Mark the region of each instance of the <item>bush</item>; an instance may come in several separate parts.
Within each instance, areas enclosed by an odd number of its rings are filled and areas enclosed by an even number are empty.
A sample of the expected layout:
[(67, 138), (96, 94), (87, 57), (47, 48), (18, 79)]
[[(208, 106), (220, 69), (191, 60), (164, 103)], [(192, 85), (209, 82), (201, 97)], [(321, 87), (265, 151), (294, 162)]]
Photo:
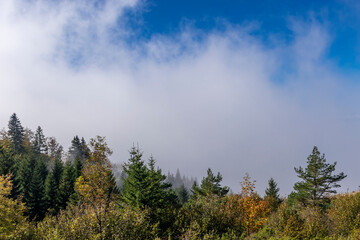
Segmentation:
[[(38, 224), (37, 231), (37, 239), (95, 239), (156, 239), (156, 226), (151, 226), (149, 219), (148, 211), (134, 211), (126, 207), (118, 209), (113, 204), (107, 213), (103, 212), (99, 215), (94, 213), (94, 210), (85, 206), (73, 206), (64, 211), (61, 211), (57, 217), (48, 216), (43, 221)], [(100, 222), (102, 226), (98, 226)], [(101, 221), (98, 220), (102, 217)]]
[(355, 194), (349, 194), (339, 195), (333, 198), (331, 202), (331, 207), (329, 211), (329, 216), (331, 224), (332, 234), (339, 236), (346, 236), (350, 234), (353, 234), (355, 230), (360, 228), (360, 193)]

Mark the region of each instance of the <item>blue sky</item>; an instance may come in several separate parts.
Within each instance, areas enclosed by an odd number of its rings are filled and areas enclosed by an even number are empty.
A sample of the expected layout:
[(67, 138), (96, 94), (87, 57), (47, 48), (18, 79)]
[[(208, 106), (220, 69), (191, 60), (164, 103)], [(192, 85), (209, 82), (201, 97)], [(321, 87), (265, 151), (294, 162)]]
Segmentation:
[(225, 183), (236, 192), (240, 190), (239, 183), (247, 171), (256, 180), (258, 191), (262, 193), (270, 177), (275, 177), (283, 194), (291, 192), (294, 183), (298, 180), (293, 168), (304, 164), (314, 145), (327, 156), (329, 162), (338, 161), (337, 169), (348, 174), (340, 191), (357, 190), (360, 181), (359, 168), (360, 117), (359, 46), (359, 22), (360, 4), (355, 1), (250, 1), (128, 0), (30, 0), (0, 1), (0, 82), (2, 90), (0, 97), (0, 126), (6, 127), (10, 115), (16, 112), (24, 126), (35, 129), (39, 124), (47, 137), (56, 137), (66, 150), (75, 134), (88, 139), (97, 135), (106, 136), (113, 151), (112, 162), (123, 163), (128, 157), (128, 150), (135, 142), (143, 148), (145, 157), (153, 154), (162, 170), (175, 172), (178, 167), (182, 173), (201, 179), (208, 167), (223, 174)]
[(141, 5), (141, 9), (135, 8), (129, 9), (127, 15), (129, 23), (129, 27), (137, 30), (136, 38), (143, 38), (148, 39), (155, 34), (171, 35), (180, 32), (183, 26), (188, 24), (197, 29), (206, 32), (217, 30), (221, 31), (224, 27), (224, 23), (242, 26), (252, 24), (256, 25), (251, 33), (266, 44), (269, 48), (273, 44), (272, 39), (273, 35), (285, 42), (292, 41), (294, 37), (293, 33), (289, 27), (290, 23), (293, 19), (305, 21), (310, 21), (314, 19), (326, 25), (332, 38), (332, 43), (326, 55), (334, 61), (342, 68), (349, 71), (358, 70), (360, 66), (358, 57), (359, 49), (358, 45), (359, 41), (359, 4), (354, 1), (342, 1), (338, 0), (326, 1), (317, 0), (313, 1), (269, 0), (260, 1), (226, 0), (221, 1), (215, 0), (185, 0), (181, 1), (177, 0), (170, 1), (164, 0), (146, 1)]

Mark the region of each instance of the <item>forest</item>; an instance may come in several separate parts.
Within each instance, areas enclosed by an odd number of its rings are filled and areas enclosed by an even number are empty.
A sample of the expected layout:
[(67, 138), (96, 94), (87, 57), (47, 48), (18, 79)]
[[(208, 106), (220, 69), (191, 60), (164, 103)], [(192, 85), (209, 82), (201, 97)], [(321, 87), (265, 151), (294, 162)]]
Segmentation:
[(1, 132), (0, 141), (0, 239), (224, 239), (360, 239), (360, 193), (348, 193), (338, 194), (336, 190), (346, 175), (342, 172), (337, 173), (336, 162), (330, 164), (315, 145), (305, 161), (294, 167), (294, 172), (300, 180), (294, 184), (293, 192), (284, 197), (280, 197), (278, 184), (272, 177), (264, 194), (256, 192), (255, 181), (247, 174), (241, 179), (241, 193), (231, 193), (229, 187), (222, 185), (222, 175), (205, 168), (207, 174), (198, 184), (196, 180), (164, 173), (156, 165), (155, 158), (144, 159), (142, 150), (136, 145), (129, 150), (129, 160), (120, 166), (113, 166), (109, 159), (112, 153), (104, 137), (96, 136), (88, 141), (75, 135), (67, 152), (54, 137), (45, 137), (41, 126), (34, 131), (24, 128), (15, 112), (10, 118), (7, 128)]

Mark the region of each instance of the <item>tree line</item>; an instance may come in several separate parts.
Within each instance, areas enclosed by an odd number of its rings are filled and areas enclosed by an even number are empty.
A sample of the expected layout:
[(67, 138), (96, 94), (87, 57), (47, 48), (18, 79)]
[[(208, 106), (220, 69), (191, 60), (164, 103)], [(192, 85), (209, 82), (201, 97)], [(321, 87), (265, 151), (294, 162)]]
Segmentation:
[(360, 237), (360, 194), (336, 194), (336, 188), (340, 187), (339, 182), (347, 176), (343, 173), (334, 174), (336, 163), (328, 163), (316, 146), (307, 159), (306, 166), (293, 168), (300, 180), (294, 185), (294, 191), (286, 197), (280, 198), (277, 183), (273, 178), (269, 179), (267, 188), (262, 196), (255, 191), (255, 181), (247, 174), (242, 178), (240, 193), (230, 193), (229, 187), (221, 185), (222, 175), (207, 168), (207, 174), (198, 185), (195, 179), (182, 178), (179, 172), (174, 176), (169, 173), (167, 177), (156, 165), (155, 159), (151, 156), (148, 160), (144, 160), (141, 148), (133, 146), (129, 151), (129, 159), (123, 164), (120, 179), (116, 179), (109, 157), (113, 154), (104, 137), (97, 136), (86, 142), (84, 138), (74, 137), (69, 150), (66, 154), (61, 145), (53, 138), (46, 138), (41, 127), (37, 128), (35, 132), (23, 128), (16, 114), (10, 117), (7, 131), (1, 132), (0, 147), (0, 239), (325, 239), (355, 239)]

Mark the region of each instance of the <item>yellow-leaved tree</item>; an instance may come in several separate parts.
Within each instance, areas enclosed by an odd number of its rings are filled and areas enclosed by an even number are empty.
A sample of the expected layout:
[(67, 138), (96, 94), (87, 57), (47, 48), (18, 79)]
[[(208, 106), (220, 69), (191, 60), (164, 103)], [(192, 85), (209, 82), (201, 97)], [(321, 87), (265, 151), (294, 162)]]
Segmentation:
[(251, 181), (248, 173), (247, 172), (241, 183), (240, 182), (242, 190), (240, 194), (233, 194), (229, 195), (225, 206), (226, 210), (229, 214), (233, 220), (234, 227), (244, 229), (247, 235), (258, 231), (262, 227), (266, 220), (268, 215), (271, 210), (267, 201), (262, 200), (255, 191), (255, 181)]
[(9, 198), (12, 188), (11, 175), (1, 175), (0, 178), (0, 239), (22, 239), (27, 232), (29, 225), (26, 219), (27, 218), (22, 215), (25, 210), (25, 205), (20, 200), (16, 199), (16, 200)]
[(106, 142), (104, 137), (97, 136), (97, 137), (90, 140), (90, 156), (82, 171), (81, 176), (76, 181), (75, 186), (75, 190), (79, 195), (79, 200), (85, 209), (91, 210), (92, 214), (94, 214), (97, 220), (97, 226), (99, 233), (104, 233), (104, 222), (106, 221), (106, 217), (111, 205), (117, 191), (115, 180), (112, 174), (110, 162), (108, 158), (112, 153)]

